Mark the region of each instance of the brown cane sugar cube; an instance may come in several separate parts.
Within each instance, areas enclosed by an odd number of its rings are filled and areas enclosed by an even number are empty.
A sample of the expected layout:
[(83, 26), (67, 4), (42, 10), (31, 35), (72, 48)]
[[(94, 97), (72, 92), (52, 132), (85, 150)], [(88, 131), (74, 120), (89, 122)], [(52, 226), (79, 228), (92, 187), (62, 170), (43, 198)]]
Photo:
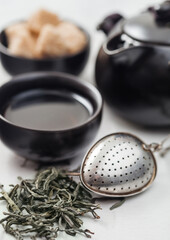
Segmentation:
[(19, 23), (14, 25), (9, 26), (5, 31), (6, 34), (8, 38), (8, 42), (12, 42), (14, 37), (19, 36), (24, 36), (24, 37), (28, 36), (28, 38), (32, 38), (34, 40), (34, 44), (35, 43), (38, 37), (38, 34), (30, 31), (29, 27), (28, 26), (27, 22), (21, 22), (23, 23)]
[(30, 58), (34, 57), (35, 53), (35, 47), (36, 39), (29, 31), (28, 27), (26, 23), (21, 23), (19, 24), (18, 24), (8, 27), (5, 32), (6, 32), (7, 37), (8, 41), (8, 48), (11, 53), (17, 56), (25, 57)]
[(60, 22), (60, 21), (57, 15), (48, 11), (44, 9), (41, 9), (39, 10), (32, 15), (28, 20), (28, 27), (29, 27), (31, 31), (38, 33), (40, 32), (42, 27), (47, 24), (56, 25)]
[(12, 41), (13, 37), (20, 35), (24, 35), (29, 33), (29, 31), (28, 26), (26, 22), (22, 22), (24, 23), (20, 23), (9, 26), (5, 31), (6, 34), (8, 38), (8, 41)]
[(37, 45), (36, 49), (38, 54), (44, 56), (61, 56), (73, 54), (77, 53), (83, 49), (87, 43), (87, 40), (85, 34), (78, 28), (73, 24), (68, 22), (62, 22), (56, 26), (46, 25), (42, 30), (37, 41)]
[(27, 39), (20, 37), (16, 37), (13, 41), (9, 48), (10, 52), (15, 55), (18, 56), (28, 58), (34, 58), (34, 51), (32, 47), (32, 42), (31, 42)]
[(65, 47), (66, 47), (68, 55), (69, 54), (74, 54), (79, 52), (86, 46), (87, 42), (86, 36), (85, 35), (78, 27), (71, 23), (67, 22), (62, 22), (58, 27), (57, 32), (58, 30), (58, 34), (63, 42), (64, 42)]
[(67, 54), (67, 51), (63, 43), (60, 39), (58, 35), (59, 34), (55, 32), (57, 28), (51, 25), (46, 25), (42, 30), (37, 41), (36, 51), (38, 56), (44, 57), (45, 56), (62, 56)]

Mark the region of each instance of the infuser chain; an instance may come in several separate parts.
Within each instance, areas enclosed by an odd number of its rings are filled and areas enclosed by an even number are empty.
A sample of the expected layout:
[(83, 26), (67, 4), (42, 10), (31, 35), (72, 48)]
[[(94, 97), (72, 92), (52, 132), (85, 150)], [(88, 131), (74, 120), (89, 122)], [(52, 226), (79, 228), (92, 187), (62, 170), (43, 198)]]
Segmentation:
[(162, 157), (166, 155), (166, 153), (170, 150), (170, 146), (169, 146), (165, 148), (164, 147), (165, 142), (170, 138), (170, 135), (169, 135), (164, 139), (163, 139), (161, 143), (155, 143), (147, 144), (143, 144), (144, 149), (147, 150), (151, 150), (153, 152), (160, 152), (160, 154)]
[(162, 144), (154, 143), (150, 143), (152, 144), (143, 144), (144, 149), (147, 150), (151, 150), (153, 152), (159, 152), (162, 148)]

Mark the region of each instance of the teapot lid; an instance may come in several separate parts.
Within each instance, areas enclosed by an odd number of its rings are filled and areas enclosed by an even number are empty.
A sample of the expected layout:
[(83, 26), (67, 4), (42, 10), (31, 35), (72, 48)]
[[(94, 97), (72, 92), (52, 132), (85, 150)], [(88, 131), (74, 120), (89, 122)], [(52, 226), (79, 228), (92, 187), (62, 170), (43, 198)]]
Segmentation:
[(126, 21), (125, 22), (123, 28), (124, 33), (126, 34), (133, 39), (142, 42), (155, 44), (166, 45), (170, 45), (170, 1), (167, 1), (160, 5), (156, 8), (150, 8), (148, 11), (141, 14)]

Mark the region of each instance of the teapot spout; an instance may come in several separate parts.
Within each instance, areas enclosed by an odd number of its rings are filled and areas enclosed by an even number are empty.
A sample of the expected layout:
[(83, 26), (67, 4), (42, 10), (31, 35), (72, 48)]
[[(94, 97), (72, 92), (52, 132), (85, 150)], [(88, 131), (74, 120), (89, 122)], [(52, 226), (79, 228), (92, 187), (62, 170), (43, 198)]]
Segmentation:
[(117, 13), (113, 13), (115, 14), (112, 14), (108, 16), (97, 26), (97, 30), (101, 30), (107, 35), (108, 35), (115, 25), (122, 19), (123, 19), (125, 18), (121, 15)]

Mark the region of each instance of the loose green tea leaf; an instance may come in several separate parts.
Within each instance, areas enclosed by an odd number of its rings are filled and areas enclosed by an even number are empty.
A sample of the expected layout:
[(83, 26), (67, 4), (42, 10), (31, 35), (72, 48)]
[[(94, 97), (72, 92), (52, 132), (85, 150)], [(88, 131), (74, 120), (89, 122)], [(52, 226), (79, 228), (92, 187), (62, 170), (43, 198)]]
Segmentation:
[(83, 230), (82, 228), (83, 221), (79, 218), (87, 213), (91, 213), (94, 218), (98, 219), (99, 217), (95, 211), (95, 210), (100, 209), (99, 205), (93, 203), (91, 195), (78, 183), (78, 184), (63, 171), (54, 168), (50, 168), (45, 170), (38, 172), (35, 179), (25, 179), (19, 178), (21, 182), (15, 186), (11, 185), (12, 189), (9, 193), (6, 193), (3, 188), (1, 192), (2, 196), (0, 199), (6, 201), (8, 212), (4, 213), (5, 217), (0, 221), (6, 232), (14, 236), (18, 240), (24, 240), (26, 236), (33, 240), (35, 240), (39, 237), (49, 240), (54, 240), (59, 236), (59, 232), (64, 232), (70, 235), (74, 236), (78, 233), (82, 233), (89, 238), (94, 233), (87, 229)]
[(120, 201), (116, 202), (111, 208), (110, 206), (110, 210), (112, 210), (119, 207), (124, 203), (126, 199), (125, 198), (121, 198)]
[[(9, 193), (6, 193), (2, 188), (2, 192), (1, 193), (4, 198), (7, 202), (8, 204), (14, 212), (20, 212), (20, 210), (13, 200), (12, 199), (8, 194)], [(14, 187), (12, 192), (17, 188), (15, 187)], [(12, 193), (9, 194), (12, 195)]]

